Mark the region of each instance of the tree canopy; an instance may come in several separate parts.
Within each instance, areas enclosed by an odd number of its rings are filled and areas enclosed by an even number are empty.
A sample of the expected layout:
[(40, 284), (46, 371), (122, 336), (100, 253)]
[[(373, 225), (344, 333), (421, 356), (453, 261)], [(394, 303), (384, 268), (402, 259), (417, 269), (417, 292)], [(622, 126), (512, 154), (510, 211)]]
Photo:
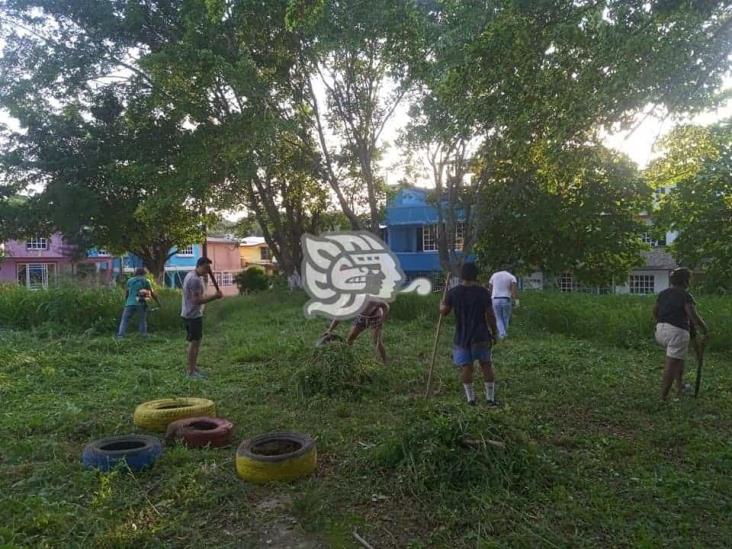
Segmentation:
[[(43, 212), (34, 220), (103, 246), (142, 250), (132, 237), (161, 246), (194, 239), (211, 212), (244, 208), (254, 215), (266, 238), (289, 270), (297, 268), (297, 234), (320, 227), (338, 211), (353, 226), (376, 231), (387, 192), (379, 163), (385, 149), (384, 130), (402, 104), (411, 106), (412, 120), (403, 142), (433, 153), (432, 179), (438, 191), (442, 229), (437, 240), (443, 268), (456, 270), (462, 257), (454, 253), (458, 217), (467, 216), (466, 253), (476, 241), (485, 261), (511, 261), (528, 269), (572, 270), (592, 281), (627, 268), (638, 251), (633, 215), (639, 214), (646, 193), (625, 160), (600, 147), (601, 132), (631, 127), (650, 107), (665, 113), (696, 112), (724, 99), (718, 91), (732, 47), (732, 11), (725, 2), (650, 0), (377, 0), (269, 0), (145, 1), (135, 0), (0, 0), (3, 53), (0, 63), (0, 106), (19, 122), (20, 131), (4, 131), (8, 145), (1, 156), (0, 229), (5, 237), (28, 220), (8, 198), (42, 185), (46, 189), (25, 203), (24, 211)], [(516, 250), (488, 250), (487, 242), (500, 242), (507, 223), (521, 219), (528, 225), (514, 228), (525, 236)], [(556, 243), (578, 237), (577, 253), (569, 253)], [(554, 250), (554, 261), (535, 250)], [(546, 229), (547, 215), (561, 216)]]
[(705, 275), (702, 284), (710, 290), (732, 292), (732, 122), (728, 120), (710, 127), (683, 126), (673, 131), (662, 143), (663, 155), (649, 166), (646, 175), (652, 185), (670, 191), (661, 195), (657, 217), (658, 224), (667, 229), (679, 233), (669, 247), (676, 260), (682, 265), (700, 271)]

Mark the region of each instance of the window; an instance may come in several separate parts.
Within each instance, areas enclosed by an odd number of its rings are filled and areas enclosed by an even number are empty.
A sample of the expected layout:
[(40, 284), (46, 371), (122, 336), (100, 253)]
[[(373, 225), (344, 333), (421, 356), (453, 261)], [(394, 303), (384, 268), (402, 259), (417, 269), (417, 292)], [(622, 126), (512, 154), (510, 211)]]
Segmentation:
[(229, 286), (233, 286), (233, 276), (231, 272), (215, 272), (214, 274), (217, 284), (222, 287)]
[(558, 284), (560, 291), (565, 292), (571, 292), (577, 289), (577, 285), (575, 280), (573, 276), (569, 273), (562, 273), (558, 279)]
[(263, 261), (270, 261), (272, 258), (271, 250), (267, 247), (261, 247), (260, 250), (260, 259)]
[(650, 294), (655, 293), (655, 275), (631, 275), (629, 280), (630, 294)]
[(664, 246), (666, 243), (665, 236), (660, 239), (655, 239), (651, 233), (646, 232), (641, 235), (641, 239), (644, 243), (648, 244), (652, 247)]
[(33, 290), (40, 289), (47, 289), (50, 282), (54, 282), (56, 274), (56, 265), (51, 263), (32, 263), (30, 264), (18, 264), (17, 269), (17, 279), (19, 284)]
[(97, 250), (97, 255), (100, 256), (108, 256), (112, 255), (106, 250), (104, 249), (101, 249)]
[(26, 243), (26, 250), (48, 250), (48, 239), (40, 237), (35, 237), (27, 240)]
[(437, 251), (437, 237), (438, 229), (437, 225), (425, 225), (422, 229), (422, 251)]
[(456, 222), (455, 241), (455, 251), (462, 251), (464, 246), (465, 236), (465, 222)]
[(182, 247), (177, 250), (176, 255), (179, 256), (193, 256), (194, 254), (194, 246), (192, 245), (187, 245), (189, 246)]

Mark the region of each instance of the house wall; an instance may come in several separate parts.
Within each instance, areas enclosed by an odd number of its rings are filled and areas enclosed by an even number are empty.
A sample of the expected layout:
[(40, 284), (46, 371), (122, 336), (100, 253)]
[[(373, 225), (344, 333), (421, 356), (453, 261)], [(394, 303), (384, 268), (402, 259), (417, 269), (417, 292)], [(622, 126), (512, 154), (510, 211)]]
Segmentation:
[(49, 284), (57, 281), (59, 277), (71, 275), (75, 266), (80, 272), (83, 265), (90, 265), (88, 272), (94, 275), (96, 280), (106, 283), (111, 280), (113, 259), (109, 256), (100, 254), (97, 250), (90, 250), (88, 257), (74, 263), (69, 255), (70, 249), (60, 233), (55, 233), (49, 238), (47, 250), (28, 250), (25, 240), (20, 241), (12, 240), (5, 243), (3, 247), (5, 256), (0, 262), (0, 282), (9, 283), (18, 283), (18, 265), (29, 264), (43, 264), (54, 265), (55, 273), (49, 277)]
[(417, 244), (416, 240), (417, 236), (417, 227), (398, 227), (391, 228), (388, 233), (388, 244), (391, 250), (395, 252), (417, 252)]

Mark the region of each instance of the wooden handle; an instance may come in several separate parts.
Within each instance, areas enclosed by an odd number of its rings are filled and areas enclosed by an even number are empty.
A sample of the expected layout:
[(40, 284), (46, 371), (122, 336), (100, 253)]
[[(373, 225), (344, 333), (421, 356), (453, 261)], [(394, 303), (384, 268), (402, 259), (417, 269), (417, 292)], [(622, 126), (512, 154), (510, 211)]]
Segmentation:
[[(436, 354), (442, 325), (443, 316), (440, 312), (438, 319), (432, 353), (430, 366), (425, 394), (425, 399), (429, 399), (431, 391), (431, 385), (433, 372), (436, 358)], [(446, 276), (442, 297), (440, 305), (444, 302), (450, 281), (450, 272)]]
[(210, 265), (209, 266), (209, 273), (214, 286), (217, 292), (221, 293), (220, 289)]

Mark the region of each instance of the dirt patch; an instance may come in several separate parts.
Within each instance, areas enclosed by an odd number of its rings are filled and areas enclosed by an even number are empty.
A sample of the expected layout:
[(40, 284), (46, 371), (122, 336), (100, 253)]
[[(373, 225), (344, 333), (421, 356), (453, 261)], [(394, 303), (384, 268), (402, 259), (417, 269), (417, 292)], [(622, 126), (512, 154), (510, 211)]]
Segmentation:
[(257, 522), (260, 526), (258, 547), (265, 547), (289, 549), (309, 549), (324, 548), (328, 546), (302, 529), (297, 520), (291, 513), (292, 501), (288, 495), (274, 495), (259, 501), (255, 506), (255, 513), (257, 517)]

